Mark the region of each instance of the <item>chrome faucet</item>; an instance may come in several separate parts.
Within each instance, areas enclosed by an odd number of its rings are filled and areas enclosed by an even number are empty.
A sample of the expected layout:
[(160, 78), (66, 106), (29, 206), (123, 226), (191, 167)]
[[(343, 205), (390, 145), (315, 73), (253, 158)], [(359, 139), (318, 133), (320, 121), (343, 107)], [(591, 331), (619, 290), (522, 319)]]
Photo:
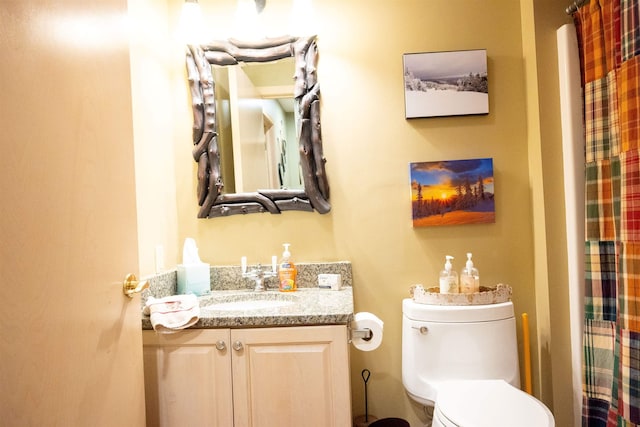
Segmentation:
[(259, 262), (255, 267), (248, 268), (247, 270), (246, 257), (242, 257), (241, 261), (242, 273), (242, 278), (249, 278), (255, 281), (254, 291), (259, 292), (266, 291), (267, 287), (265, 281), (265, 279), (276, 276), (276, 261), (274, 256), (272, 260), (272, 265), (270, 269), (266, 268), (263, 268)]

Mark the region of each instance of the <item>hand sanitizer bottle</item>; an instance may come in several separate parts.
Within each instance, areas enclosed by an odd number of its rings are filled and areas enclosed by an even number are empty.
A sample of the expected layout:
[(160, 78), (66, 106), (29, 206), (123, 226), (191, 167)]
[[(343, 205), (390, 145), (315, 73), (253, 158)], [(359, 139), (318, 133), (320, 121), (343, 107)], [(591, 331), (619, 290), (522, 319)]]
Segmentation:
[(441, 294), (452, 293), (458, 293), (459, 291), (458, 277), (457, 272), (453, 271), (451, 261), (455, 257), (447, 255), (445, 264), (444, 269), (440, 272), (439, 281), (439, 288)]
[(461, 271), (460, 278), (460, 293), (474, 293), (479, 292), (479, 272), (474, 266), (472, 259), (472, 253), (467, 253), (467, 260), (465, 268)]
[(279, 290), (282, 292), (289, 292), (296, 291), (297, 287), (296, 279), (297, 273), (297, 269), (291, 257), (289, 250), (290, 243), (285, 243), (281, 261), (280, 261), (278, 270), (279, 282)]

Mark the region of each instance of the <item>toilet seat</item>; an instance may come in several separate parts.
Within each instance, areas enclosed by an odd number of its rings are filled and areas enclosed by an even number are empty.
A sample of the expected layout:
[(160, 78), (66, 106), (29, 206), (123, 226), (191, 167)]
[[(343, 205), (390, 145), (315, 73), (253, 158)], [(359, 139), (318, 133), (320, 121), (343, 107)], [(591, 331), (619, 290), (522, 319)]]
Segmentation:
[(514, 427), (553, 427), (555, 424), (553, 416), (545, 405), (530, 395), (510, 385), (502, 380), (473, 380), (471, 381), (452, 381), (439, 384), (433, 418), (433, 427)]

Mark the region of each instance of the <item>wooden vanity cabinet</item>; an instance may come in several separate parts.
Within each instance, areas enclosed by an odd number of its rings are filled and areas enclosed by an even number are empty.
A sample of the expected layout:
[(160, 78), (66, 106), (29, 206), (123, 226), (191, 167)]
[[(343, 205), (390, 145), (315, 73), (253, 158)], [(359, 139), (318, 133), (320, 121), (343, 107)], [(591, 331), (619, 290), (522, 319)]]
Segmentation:
[[(173, 334), (157, 334), (153, 331), (143, 330), (143, 347), (146, 417), (147, 426), (233, 426), (233, 416), (231, 359), (228, 347), (230, 329), (209, 329), (207, 330), (187, 330)], [(226, 343), (226, 350), (218, 350), (215, 344), (219, 341)]]
[(277, 327), (271, 328), (186, 330), (175, 334), (162, 335), (143, 330), (147, 426), (197, 426), (242, 427), (299, 426), (338, 427), (351, 425), (351, 413), (347, 325)]

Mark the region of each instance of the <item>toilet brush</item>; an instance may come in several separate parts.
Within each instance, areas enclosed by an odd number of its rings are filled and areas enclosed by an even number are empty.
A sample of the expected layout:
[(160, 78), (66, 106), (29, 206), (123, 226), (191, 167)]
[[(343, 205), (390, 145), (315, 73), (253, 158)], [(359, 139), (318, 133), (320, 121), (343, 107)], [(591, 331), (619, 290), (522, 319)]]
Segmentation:
[(359, 416), (354, 419), (354, 427), (367, 427), (371, 423), (377, 420), (377, 417), (372, 415), (370, 416), (368, 412), (368, 381), (370, 377), (371, 373), (368, 369), (362, 369), (361, 375), (364, 382), (364, 389), (365, 411), (365, 416)]
[(370, 375), (370, 371), (368, 369), (364, 369), (361, 373), (364, 382), (364, 386), (365, 408), (365, 422), (368, 422), (368, 390), (367, 386)]

